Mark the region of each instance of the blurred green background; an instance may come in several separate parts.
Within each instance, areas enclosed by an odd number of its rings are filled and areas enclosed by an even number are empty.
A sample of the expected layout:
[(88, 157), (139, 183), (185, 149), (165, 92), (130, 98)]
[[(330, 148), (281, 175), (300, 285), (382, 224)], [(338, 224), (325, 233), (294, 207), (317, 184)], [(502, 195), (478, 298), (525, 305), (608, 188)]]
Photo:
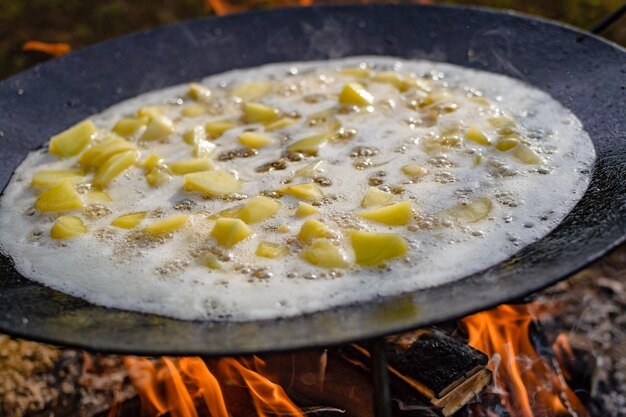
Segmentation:
[[(0, 0), (0, 80), (51, 57), (46, 53), (35, 51), (23, 51), (22, 46), (26, 41), (33, 40), (56, 43), (68, 43), (75, 49), (113, 37), (172, 22), (213, 15), (216, 6), (225, 0)], [(455, 1), (437, 0), (413, 0), (422, 3), (470, 4), (500, 8), (508, 8), (565, 22), (586, 29), (621, 5), (624, 0), (459, 0)], [(626, 45), (626, 18), (622, 19), (602, 35), (622, 45)], [(296, 0), (226, 0), (231, 4), (241, 5), (247, 1), (253, 1), (256, 8), (270, 7), (277, 4), (287, 4)], [(333, 3), (327, 0), (323, 3)]]

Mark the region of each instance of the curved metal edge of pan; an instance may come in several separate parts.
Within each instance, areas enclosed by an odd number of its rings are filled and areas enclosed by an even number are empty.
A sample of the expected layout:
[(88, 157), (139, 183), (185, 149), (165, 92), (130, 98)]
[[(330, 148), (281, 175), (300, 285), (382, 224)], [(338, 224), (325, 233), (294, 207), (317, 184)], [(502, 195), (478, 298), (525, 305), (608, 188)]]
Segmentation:
[[(467, 8), (378, 5), (286, 9), (198, 20), (159, 28), (90, 47), (0, 82), (0, 128), (4, 133), (0, 147), (0, 184), (4, 187), (15, 167), (28, 151), (39, 147), (51, 134), (118, 101), (149, 90), (188, 81), (236, 67), (248, 67), (270, 62), (318, 59), (350, 55), (379, 54), (444, 61), (521, 78), (548, 92), (577, 114), (594, 140), (598, 157), (591, 186), (579, 204), (552, 234), (529, 246), (509, 260), (458, 282), (403, 295), (291, 319), (243, 323), (186, 322), (156, 316), (102, 308), (41, 286), (19, 276), (7, 258), (0, 259), (0, 329), (15, 336), (106, 352), (160, 355), (212, 355), (284, 350), (334, 344), (382, 335), (451, 319), (526, 295), (570, 275), (623, 241), (626, 233), (626, 145), (623, 139), (626, 126), (618, 107), (625, 102), (624, 86), (619, 83), (626, 72), (626, 53), (601, 39), (564, 26), (513, 14)], [(268, 27), (273, 48), (261, 48), (254, 41)], [(235, 50), (240, 52), (237, 56), (222, 53)], [(577, 42), (581, 35), (589, 36), (584, 42)], [(194, 56), (194, 65), (189, 65), (189, 56)], [(87, 87), (94, 94), (85, 97)]]

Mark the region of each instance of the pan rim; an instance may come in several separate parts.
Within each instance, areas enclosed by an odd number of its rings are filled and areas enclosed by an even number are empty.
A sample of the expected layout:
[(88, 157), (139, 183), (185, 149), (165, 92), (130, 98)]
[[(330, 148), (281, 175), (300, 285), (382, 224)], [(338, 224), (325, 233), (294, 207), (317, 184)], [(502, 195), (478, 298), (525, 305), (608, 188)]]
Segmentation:
[[(614, 44), (596, 36), (564, 24), (545, 19), (540, 19), (516, 12), (504, 12), (493, 9), (462, 6), (443, 6), (383, 5), (349, 6), (316, 6), (309, 9), (322, 10), (335, 9), (350, 10), (355, 8), (362, 9), (409, 8), (447, 9), (454, 10), (476, 10), (534, 20), (593, 38), (615, 49)], [(265, 10), (238, 14), (222, 17), (213, 17), (172, 24), (113, 39), (90, 47), (78, 50), (75, 54), (103, 47), (109, 44), (136, 37), (149, 35), (167, 28), (181, 27), (190, 23), (229, 18), (247, 18), (254, 16), (274, 14), (280, 10)], [(0, 321), (0, 330), (18, 336), (49, 343), (63, 343), (64, 345), (111, 353), (128, 353), (127, 349), (112, 346), (96, 347), (89, 343), (62, 340), (52, 337), (39, 337), (28, 332), (13, 328), (9, 329), (4, 327), (4, 323)], [(626, 240), (625, 234), (601, 249), (589, 254), (567, 273), (556, 275), (550, 280), (539, 283), (524, 291), (526, 293), (536, 291), (575, 273), (591, 262), (601, 257)], [(205, 350), (188, 349), (183, 352), (179, 349), (170, 350), (161, 348), (153, 349), (148, 348), (140, 350), (142, 353), (152, 355), (171, 354), (175, 355), (186, 354), (208, 354)], [(389, 327), (384, 330), (373, 331), (363, 336), (369, 338), (409, 329), (416, 326), (406, 325), (399, 325), (395, 327)], [(447, 316), (443, 315), (439, 322), (463, 315), (476, 310), (474, 306), (468, 305)], [(263, 351), (270, 351), (302, 349), (310, 346), (310, 344), (299, 344), (296, 342), (271, 349), (262, 348)], [(31, 69), (0, 82), (0, 91), (25, 74), (35, 70)], [(348, 336), (344, 339), (331, 340), (323, 345), (332, 345), (354, 340), (354, 337)], [(490, 303), (483, 303), (481, 309), (499, 304), (502, 301), (494, 301)], [(243, 349), (238, 353), (250, 353), (259, 351), (254, 349)], [(211, 355), (225, 354), (230, 352), (212, 351)], [(58, 61), (73, 59), (71, 57), (61, 57)], [(618, 46), (618, 50), (625, 53), (626, 50)], [(289, 7), (281, 10), (294, 10)], [(516, 297), (523, 295), (519, 293)]]

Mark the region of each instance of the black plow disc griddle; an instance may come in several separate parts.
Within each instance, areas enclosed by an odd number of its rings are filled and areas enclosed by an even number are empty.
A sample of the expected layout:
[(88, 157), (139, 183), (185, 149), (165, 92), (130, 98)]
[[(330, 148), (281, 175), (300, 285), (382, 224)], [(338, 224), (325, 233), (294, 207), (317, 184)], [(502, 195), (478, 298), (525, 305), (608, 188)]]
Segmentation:
[(4, 189), (13, 171), (29, 151), (40, 147), (51, 135), (122, 100), (147, 91), (186, 82), (231, 69), (250, 67), (272, 62), (312, 60), (359, 55), (386, 55), (442, 61), (512, 76), (545, 90), (580, 117), (595, 145), (598, 157), (589, 191), (556, 231), (504, 262), (456, 282), (403, 295), (289, 319), (240, 323), (190, 322), (101, 307), (49, 289), (19, 276), (8, 259), (0, 256), (0, 331), (16, 336), (99, 351), (153, 355), (214, 355), (286, 350), (365, 339), (448, 320), (524, 296), (571, 275), (624, 240), (626, 233), (626, 51), (591, 34), (547, 21), (483, 9), (398, 5), (295, 8), (203, 19), (159, 28), (99, 44), (41, 65), (0, 83), (0, 189)]

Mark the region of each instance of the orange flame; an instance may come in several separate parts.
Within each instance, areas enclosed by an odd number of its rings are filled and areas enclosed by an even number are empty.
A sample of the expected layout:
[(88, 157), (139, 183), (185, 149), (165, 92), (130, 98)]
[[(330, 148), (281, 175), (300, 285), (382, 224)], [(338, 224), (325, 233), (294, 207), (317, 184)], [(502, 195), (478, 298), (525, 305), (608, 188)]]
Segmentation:
[(227, 402), (223, 390), (222, 384), (246, 388), (259, 417), (290, 416), (303, 417), (303, 413), (289, 398), (282, 388), (258, 372), (263, 365), (262, 361), (255, 357), (253, 361), (237, 360), (230, 358), (220, 359), (215, 367), (215, 374), (211, 372), (204, 361), (198, 357), (172, 358), (164, 357), (159, 360), (152, 360), (145, 358), (131, 356), (124, 359), (131, 379), (140, 396), (143, 417), (157, 417), (169, 412), (172, 417), (199, 417), (208, 414), (212, 417), (228, 417), (234, 414), (228, 412)]
[(462, 320), (468, 331), (470, 345), (488, 355), (490, 359), (489, 367), (494, 374), (494, 383), (507, 409), (512, 417), (543, 417), (558, 415), (568, 415), (574, 417), (589, 417), (588, 412), (575, 394), (568, 386), (559, 370), (552, 364), (538, 355), (529, 338), (529, 327), (536, 319), (537, 314), (542, 310), (537, 304), (515, 306), (511, 305), (503, 305), (493, 309), (466, 317)]
[(24, 51), (38, 51), (46, 53), (54, 57), (58, 57), (68, 53), (71, 51), (71, 46), (66, 43), (49, 43), (37, 41), (28, 41), (23, 44), (22, 49)]
[[(218, 15), (223, 15), (231, 13), (241, 12), (252, 9), (256, 7), (267, 7), (268, 3), (263, 0), (205, 0), (205, 9), (208, 11), (213, 10)], [(269, 4), (274, 7), (295, 6), (309, 6), (313, 4), (313, 0), (274, 0)]]

